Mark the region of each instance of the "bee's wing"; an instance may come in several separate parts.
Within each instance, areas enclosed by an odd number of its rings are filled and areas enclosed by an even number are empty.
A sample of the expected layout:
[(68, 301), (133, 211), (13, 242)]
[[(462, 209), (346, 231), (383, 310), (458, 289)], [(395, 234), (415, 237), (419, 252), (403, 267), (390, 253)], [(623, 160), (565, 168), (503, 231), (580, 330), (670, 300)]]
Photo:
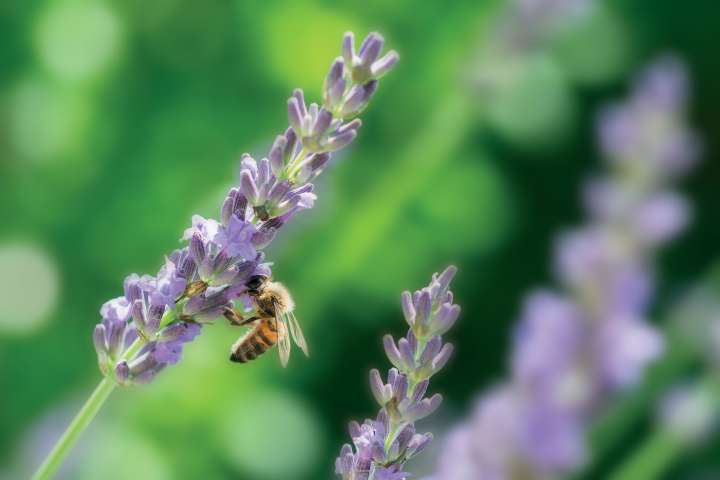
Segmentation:
[(279, 310), (275, 304), (275, 320), (278, 337), (278, 350), (282, 366), (286, 367), (290, 356), (291, 344), (287, 324), (284, 318), (279, 314)]
[(290, 333), (294, 341), (298, 346), (302, 350), (306, 356), (310, 356), (309, 355), (307, 344), (302, 331), (299, 325), (293, 312), (289, 312), (285, 315), (287, 316)]

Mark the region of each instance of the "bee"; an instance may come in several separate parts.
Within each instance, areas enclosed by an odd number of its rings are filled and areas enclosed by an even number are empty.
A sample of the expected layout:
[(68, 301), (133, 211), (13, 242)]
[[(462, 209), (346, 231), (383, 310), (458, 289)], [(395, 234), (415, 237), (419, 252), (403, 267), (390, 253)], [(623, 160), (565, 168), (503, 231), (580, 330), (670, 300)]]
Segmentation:
[(230, 360), (234, 362), (245, 363), (258, 357), (277, 344), (281, 363), (284, 368), (287, 364), (289, 359), (291, 347), (290, 337), (301, 350), (308, 356), (308, 349), (305, 338), (294, 314), (294, 302), (287, 288), (279, 282), (275, 282), (264, 276), (254, 276), (247, 283), (248, 293), (254, 303), (256, 315), (246, 319), (234, 309), (227, 309), (224, 313), (225, 317), (234, 325), (251, 325), (251, 329), (237, 340), (231, 348)]

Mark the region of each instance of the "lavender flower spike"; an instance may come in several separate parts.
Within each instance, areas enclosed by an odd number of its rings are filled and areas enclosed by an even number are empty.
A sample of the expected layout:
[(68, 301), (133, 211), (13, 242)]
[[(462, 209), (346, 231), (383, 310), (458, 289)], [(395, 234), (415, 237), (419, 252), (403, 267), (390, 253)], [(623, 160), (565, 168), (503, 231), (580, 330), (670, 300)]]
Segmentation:
[[(646, 70), (639, 78), (630, 99), (607, 109), (600, 118), (599, 139), (610, 173), (593, 180), (586, 191), (587, 224), (561, 236), (555, 248), (555, 266), (559, 289), (538, 289), (528, 296), (514, 337), (511, 358), (511, 377), (479, 399), (473, 416), (452, 434), (440, 457), (434, 480), (514, 479), (523, 478), (562, 478), (581, 468), (588, 455), (585, 441), (587, 426), (600, 415), (616, 393), (640, 382), (647, 366), (663, 352), (663, 336), (646, 320), (654, 286), (653, 265), (657, 249), (681, 232), (688, 220), (689, 208), (683, 198), (672, 190), (672, 184), (696, 162), (697, 140), (684, 123), (687, 79), (680, 61), (665, 57)], [(391, 348), (397, 363), (411, 360), (401, 347)], [(413, 319), (422, 317), (415, 302), (406, 306), (406, 316)], [(384, 387), (380, 394), (387, 395), (390, 391)]]
[[(398, 57), (394, 51), (378, 59), (384, 41), (378, 33), (371, 33), (356, 56), (353, 52), (349, 62), (340, 57), (333, 62), (325, 82), (323, 106), (313, 102), (307, 105), (302, 91), (297, 88), (288, 101), (289, 128), (276, 138), (266, 157), (257, 160), (247, 153), (241, 156), (239, 183), (230, 189), (220, 209), (220, 221), (195, 215), (182, 238), (188, 245), (171, 253), (156, 276), (131, 274), (125, 281), (124, 296), (108, 301), (101, 309), (102, 321), (96, 326), (93, 336), (101, 372), (121, 384), (148, 383), (164, 368), (179, 361), (184, 345), (200, 334), (202, 326), (226, 315), (229, 309), (246, 310), (247, 281), (254, 276), (270, 277), (272, 273), (263, 252), (283, 226), (300, 211), (313, 207), (316, 197), (312, 182), (330, 162), (331, 154), (350, 144), (357, 136), (361, 121), (355, 117), (367, 104), (378, 83), (378, 79), (392, 68)], [(435, 371), (448, 351), (436, 351), (436, 342), (432, 342), (418, 367), (426, 375)], [(414, 412), (425, 405), (417, 402), (402, 407)], [(440, 323), (447, 322), (448, 311), (438, 313)]]
[(403, 470), (407, 461), (422, 451), (432, 439), (432, 433), (418, 434), (415, 429), (415, 422), (431, 414), (441, 404), (442, 396), (437, 394), (425, 398), (431, 376), (444, 366), (453, 350), (450, 344), (442, 345), (441, 335), (454, 323), (460, 312), (460, 307), (454, 304), (449, 285), (457, 269), (451, 265), (440, 275), (433, 275), (430, 285), (414, 293), (406, 292), (402, 293), (402, 303), (406, 321), (410, 327), (407, 334), (396, 343), (389, 334), (384, 340), (387, 355), (395, 367), (390, 369), (387, 376), (387, 381), (383, 381), (379, 371), (373, 368), (370, 373), (370, 388), (381, 409), (376, 418), (367, 420), (361, 425), (356, 422), (350, 423), (350, 433), (355, 449), (348, 444), (343, 446), (336, 462), (336, 473), (346, 480), (404, 480), (410, 475)]
[[(151, 382), (166, 366), (179, 362), (185, 344), (194, 340), (205, 325), (224, 317), (234, 324), (237, 317), (252, 318), (257, 313), (247, 300), (252, 277), (271, 277), (270, 264), (264, 262), (263, 250), (272, 242), (280, 229), (298, 212), (312, 207), (316, 198), (312, 182), (330, 162), (330, 154), (345, 147), (355, 139), (361, 122), (354, 118), (367, 104), (377, 85), (377, 78), (389, 71), (397, 59), (397, 55), (376, 61), (382, 46), (381, 36), (372, 33), (366, 42), (370, 48), (360, 52), (360, 63), (365, 69), (369, 64), (372, 78), (352, 74), (357, 65), (339, 59), (332, 64), (326, 83), (323, 107), (313, 102), (307, 107), (301, 91), (296, 89), (288, 104), (290, 128), (276, 138), (267, 156), (257, 161), (247, 154), (242, 157), (239, 184), (230, 189), (220, 208), (220, 221), (195, 216), (181, 239), (189, 243), (170, 254), (156, 276), (131, 274), (126, 280), (124, 295), (105, 303), (100, 311), (102, 320), (95, 328), (92, 335), (103, 379), (33, 477), (46, 480), (53, 475), (82, 431), (89, 423), (116, 386)], [(414, 451), (418, 443), (402, 443), (403, 450)]]

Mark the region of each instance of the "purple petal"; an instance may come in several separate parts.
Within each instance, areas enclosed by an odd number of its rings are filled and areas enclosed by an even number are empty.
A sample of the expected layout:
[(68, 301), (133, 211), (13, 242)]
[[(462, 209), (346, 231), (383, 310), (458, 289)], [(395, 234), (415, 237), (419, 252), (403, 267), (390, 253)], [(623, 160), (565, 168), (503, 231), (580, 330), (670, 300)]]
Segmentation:
[(409, 367), (414, 366), (414, 352), (411, 348), (409, 343), (407, 339), (401, 338), (398, 342), (398, 348), (405, 364)]
[(302, 132), (302, 128), (303, 116), (302, 116), (298, 101), (295, 97), (291, 97), (288, 101), (288, 121), (294, 130)]
[(388, 392), (386, 392), (385, 386), (377, 369), (372, 369), (369, 374), (370, 380), (370, 384), (371, 390), (375, 398), (379, 405), (383, 406), (387, 402), (389, 397)]
[(401, 354), (396, 345), (391, 335), (388, 334), (383, 337), (383, 343), (386, 355), (390, 361), (396, 368), (401, 369), (405, 368), (406, 366), (403, 358), (402, 360)]
[(396, 51), (392, 50), (384, 56), (377, 61), (372, 64), (371, 69), (371, 73), (374, 79), (378, 79), (385, 75), (396, 65), (399, 60), (399, 56)]
[(246, 197), (251, 204), (256, 204), (259, 199), (259, 192), (256, 184), (249, 172), (245, 170), (241, 172), (241, 179), (240, 183), (243, 195)]
[(416, 316), (416, 312), (413, 303), (413, 299), (411, 293), (408, 291), (404, 291), (401, 296), (402, 306), (403, 313), (406, 320), (410, 327), (414, 326)]
[(427, 325), (430, 318), (432, 305), (432, 300), (431, 295), (428, 289), (423, 289), (421, 292), (417, 302), (415, 303), (415, 307), (417, 312), (416, 321), (422, 325)]
[(128, 365), (126, 361), (120, 361), (115, 367), (115, 375), (117, 379), (120, 383), (126, 383), (129, 378), (130, 374), (130, 370)]
[(269, 160), (272, 171), (276, 176), (281, 172), (284, 167), (285, 160), (284, 159), (284, 152), (287, 145), (287, 139), (282, 135), (278, 135), (275, 140), (272, 146), (268, 155)]
[(426, 364), (430, 362), (433, 357), (439, 352), (442, 345), (442, 341), (439, 335), (435, 335), (426, 345), (420, 356), (419, 361), (420, 364)]
[(206, 255), (205, 245), (201, 236), (198, 232), (195, 232), (190, 240), (189, 251), (191, 256), (196, 263), (196, 264), (200, 264)]
[(108, 349), (105, 337), (106, 335), (106, 330), (104, 324), (97, 324), (93, 332), (93, 340), (95, 348), (99, 355), (101, 353), (106, 353)]
[(408, 380), (406, 376), (400, 373), (395, 379), (392, 385), (392, 388), (395, 399), (399, 402), (406, 398), (409, 385)]
[(201, 333), (201, 325), (191, 322), (177, 322), (161, 330), (159, 338), (161, 342), (173, 342), (175, 341), (185, 343), (191, 341)]
[(138, 327), (142, 332), (146, 327), (146, 318), (144, 310), (143, 303), (140, 299), (133, 302), (131, 309), (131, 314)]
[(429, 384), (429, 380), (425, 379), (417, 383), (412, 396), (411, 400), (415, 403), (421, 401), (427, 391)]
[(261, 227), (258, 231), (254, 233), (251, 239), (252, 245), (257, 249), (263, 249), (267, 247), (274, 239), (277, 233), (277, 229), (273, 227), (265, 228)]
[(329, 139), (326, 147), (327, 151), (332, 152), (339, 150), (350, 144), (357, 136), (357, 130), (349, 130), (334, 136)]
[(293, 93), (294, 98), (298, 99), (297, 100), (300, 111), (302, 117), (305, 117), (308, 113), (307, 108), (306, 110), (305, 103), (304, 94), (302, 89), (295, 89)]
[(323, 135), (327, 130), (331, 123), (333, 119), (332, 115), (329, 111), (324, 108), (321, 108), (318, 113), (314, 124), (309, 134), (314, 136)]
[(452, 344), (449, 343), (444, 345), (439, 354), (433, 358), (432, 363), (433, 371), (436, 372), (442, 369), (446, 364), (452, 354), (454, 347)]
[(348, 67), (352, 67), (353, 63), (355, 47), (354, 49), (354, 34), (351, 32), (345, 32), (342, 43), (342, 55), (345, 62)]
[(371, 32), (365, 39), (361, 45), (358, 55), (360, 58), (362, 65), (369, 67), (379, 56), (384, 44), (384, 39), (378, 32)]
[(461, 310), (458, 305), (451, 305), (446, 303), (442, 305), (433, 320), (433, 333), (436, 335), (442, 335), (448, 331), (452, 327), (459, 316)]
[(343, 124), (339, 127), (338, 128), (336, 132), (338, 133), (342, 133), (346, 131), (353, 130), (357, 130), (362, 126), (362, 122), (360, 118), (356, 118), (351, 121)]

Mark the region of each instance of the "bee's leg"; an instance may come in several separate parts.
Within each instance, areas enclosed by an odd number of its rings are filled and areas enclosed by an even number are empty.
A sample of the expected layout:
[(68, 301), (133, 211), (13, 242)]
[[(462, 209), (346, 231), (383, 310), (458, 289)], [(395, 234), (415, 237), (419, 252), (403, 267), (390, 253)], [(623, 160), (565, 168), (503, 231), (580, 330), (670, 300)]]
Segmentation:
[(223, 314), (230, 324), (236, 326), (241, 326), (246, 325), (255, 321), (260, 317), (254, 316), (248, 318), (244, 318), (235, 310), (230, 308), (226, 308)]
[(201, 325), (212, 325), (214, 324), (214, 320), (205, 321), (201, 321), (190, 315), (181, 314), (179, 318), (182, 321), (190, 323), (195, 323)]
[(254, 322), (260, 319), (260, 317), (254, 316), (243, 320), (242, 321), (238, 323), (234, 323), (234, 325), (239, 326), (243, 326)]

